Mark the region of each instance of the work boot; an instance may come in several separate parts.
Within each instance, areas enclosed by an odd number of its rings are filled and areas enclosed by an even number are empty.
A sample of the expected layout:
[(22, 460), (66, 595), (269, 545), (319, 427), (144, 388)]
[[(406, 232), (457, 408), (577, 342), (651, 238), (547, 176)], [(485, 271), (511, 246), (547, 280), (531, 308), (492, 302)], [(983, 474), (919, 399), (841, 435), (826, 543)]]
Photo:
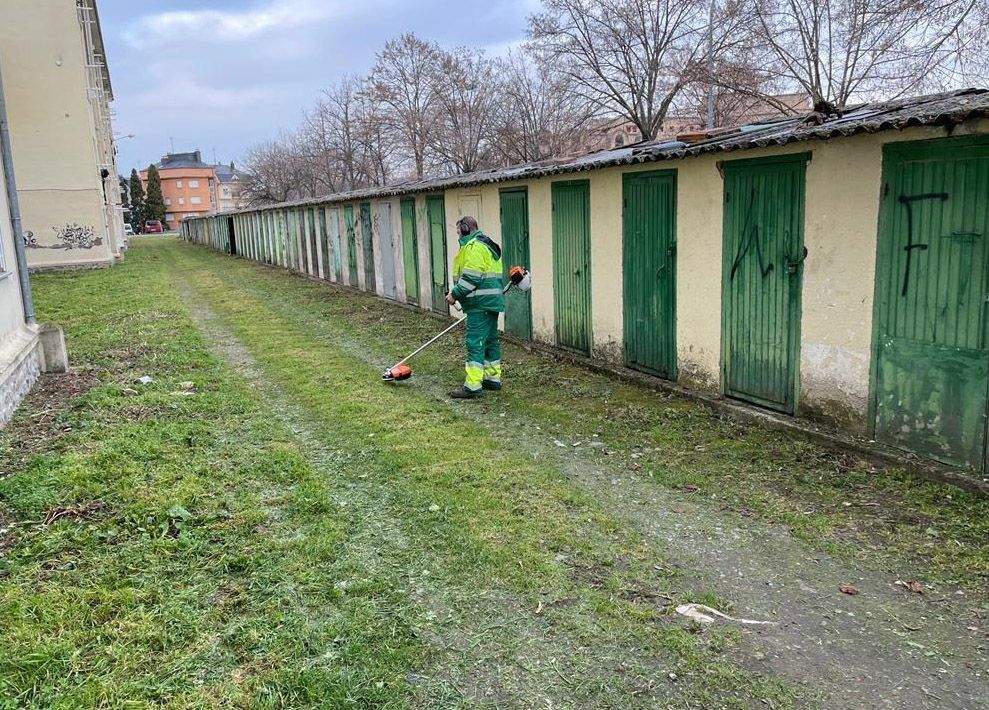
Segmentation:
[(482, 388), (485, 390), (494, 391), (498, 391), (502, 389), (502, 383), (499, 381), (486, 379), (482, 381)]
[(455, 399), (475, 399), (480, 398), (483, 394), (483, 390), (471, 390), (465, 387), (461, 387), (449, 393), (449, 397)]

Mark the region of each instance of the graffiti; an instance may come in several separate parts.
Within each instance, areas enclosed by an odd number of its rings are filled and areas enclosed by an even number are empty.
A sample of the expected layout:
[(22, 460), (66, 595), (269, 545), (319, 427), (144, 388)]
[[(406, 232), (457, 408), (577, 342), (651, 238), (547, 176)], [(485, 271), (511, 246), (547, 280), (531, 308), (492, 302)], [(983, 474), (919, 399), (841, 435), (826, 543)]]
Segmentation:
[(34, 232), (29, 230), (24, 233), (24, 243), (26, 248), (33, 249), (56, 249), (60, 250), (89, 249), (103, 244), (102, 237), (97, 237), (94, 228), (73, 223), (68, 223), (62, 226), (55, 226), (51, 228), (55, 234), (55, 243), (48, 245), (40, 244)]
[(750, 246), (754, 243), (760, 271), (764, 280), (774, 268), (773, 262), (766, 265), (759, 236), (759, 225), (753, 225), (749, 228), (753, 213), (753, 208), (756, 198), (756, 191), (753, 187), (741, 234), (742, 239), (739, 249), (731, 267), (729, 280), (733, 281), (737, 271)]
[(904, 249), (907, 255), (904, 272), (904, 278), (901, 290), (901, 297), (905, 297), (908, 292), (913, 254), (915, 250), (925, 251), (929, 248), (929, 244), (920, 244), (913, 241), (914, 234), (913, 203), (918, 201), (936, 199), (942, 202), (947, 201), (949, 194), (944, 192), (913, 195), (902, 195), (897, 199), (907, 209), (907, 243)]

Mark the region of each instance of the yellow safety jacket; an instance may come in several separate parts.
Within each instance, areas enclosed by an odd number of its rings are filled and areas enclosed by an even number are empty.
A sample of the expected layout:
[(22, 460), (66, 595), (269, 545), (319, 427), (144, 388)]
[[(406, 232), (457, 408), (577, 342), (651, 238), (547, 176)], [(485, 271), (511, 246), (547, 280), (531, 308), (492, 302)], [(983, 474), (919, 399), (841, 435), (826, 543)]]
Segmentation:
[(503, 293), (503, 270), (500, 246), (477, 229), (470, 234), (459, 239), (460, 248), (454, 260), (453, 269), (454, 286), (450, 294), (458, 301), (465, 312), (481, 310), (503, 313), (505, 309), (505, 301)]

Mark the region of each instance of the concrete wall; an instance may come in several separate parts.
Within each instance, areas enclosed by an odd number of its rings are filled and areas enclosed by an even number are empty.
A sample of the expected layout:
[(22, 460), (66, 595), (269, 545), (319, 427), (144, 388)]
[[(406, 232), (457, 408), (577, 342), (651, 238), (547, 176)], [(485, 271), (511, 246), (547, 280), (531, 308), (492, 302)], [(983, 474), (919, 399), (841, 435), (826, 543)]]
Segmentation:
[(43, 358), (37, 328), (25, 324), (20, 281), (14, 248), (14, 242), (6, 191), (6, 178), (0, 161), (0, 428), (9, 420), (16, 407), (34, 384), (43, 367)]
[(13, 148), (25, 233), (29, 240), (28, 257), (30, 267), (44, 267), (109, 265), (119, 253), (117, 206), (120, 197), (115, 166), (111, 166), (105, 202), (99, 152), (106, 139), (97, 140), (96, 110), (87, 94), (88, 80), (84, 40), (74, 3), (63, 0), (4, 0), (0, 30), (0, 45)]

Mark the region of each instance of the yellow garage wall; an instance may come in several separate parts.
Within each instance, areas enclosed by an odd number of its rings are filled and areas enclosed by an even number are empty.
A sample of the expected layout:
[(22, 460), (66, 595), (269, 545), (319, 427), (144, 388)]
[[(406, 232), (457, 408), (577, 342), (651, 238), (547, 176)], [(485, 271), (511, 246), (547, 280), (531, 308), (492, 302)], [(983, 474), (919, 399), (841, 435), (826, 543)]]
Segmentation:
[[(721, 296), (723, 183), (718, 166), (724, 161), (811, 152), (806, 175), (805, 243), (809, 252), (803, 275), (798, 413), (817, 415), (853, 428), (864, 428), (868, 406), (876, 243), (884, 142), (938, 138), (947, 134), (944, 128), (915, 128), (902, 131), (691, 158), (446, 191), (450, 260), (456, 252), (455, 223), (464, 208), (478, 209), (481, 229), (501, 243), (498, 191), (524, 185), (529, 191), (531, 265), (536, 285), (532, 294), (534, 339), (555, 343), (551, 209), (551, 184), (557, 180), (587, 179), (590, 183), (593, 356), (616, 363), (621, 363), (623, 332), (622, 218), (622, 174), (669, 168), (677, 172), (677, 338), (679, 381), (684, 386), (718, 392), (721, 384)], [(989, 131), (989, 120), (955, 130), (954, 135)]]

